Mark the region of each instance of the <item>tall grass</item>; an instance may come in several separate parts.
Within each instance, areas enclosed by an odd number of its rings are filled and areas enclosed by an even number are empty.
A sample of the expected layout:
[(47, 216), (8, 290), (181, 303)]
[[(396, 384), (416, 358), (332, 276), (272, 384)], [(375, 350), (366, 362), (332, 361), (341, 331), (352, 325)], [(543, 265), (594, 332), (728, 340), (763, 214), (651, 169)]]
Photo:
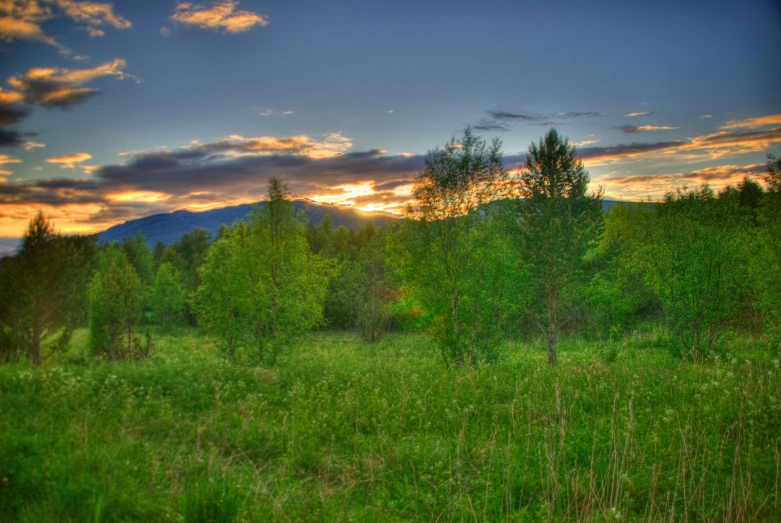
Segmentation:
[(159, 337), (151, 360), (119, 363), (95, 362), (86, 356), (85, 333), (76, 332), (76, 348), (60, 360), (37, 370), (22, 364), (0, 366), (0, 477), (0, 520), (39, 521), (627, 521), (781, 521), (779, 482), (781, 478), (781, 381), (778, 357), (757, 341), (733, 340), (733, 354), (698, 364), (675, 361), (647, 335), (611, 341), (609, 346), (564, 339), (558, 367), (548, 367), (542, 344), (509, 344), (498, 365), (447, 371), (434, 347), (423, 336), (390, 336), (377, 345), (364, 345), (355, 335), (319, 333), (287, 350), (273, 367), (232, 364), (218, 357), (211, 341), (190, 330), (171, 336)]

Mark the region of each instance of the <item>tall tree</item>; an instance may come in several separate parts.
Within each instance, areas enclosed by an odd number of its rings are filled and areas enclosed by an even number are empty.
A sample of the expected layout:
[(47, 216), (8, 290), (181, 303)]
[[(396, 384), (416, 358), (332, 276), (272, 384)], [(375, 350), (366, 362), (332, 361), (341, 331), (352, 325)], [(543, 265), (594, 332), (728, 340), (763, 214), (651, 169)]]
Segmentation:
[(321, 323), (328, 269), (318, 257), (310, 254), (302, 215), (296, 213), (285, 185), (275, 178), (269, 181), (269, 200), (253, 214), (251, 224), (241, 223), (224, 230), (207, 255), (206, 262), (200, 272), (203, 282), (198, 294), (199, 321), (204, 327), (218, 335), (233, 357), (239, 347), (254, 346), (260, 359), (275, 356), (280, 346), (300, 333)]
[(111, 250), (106, 253), (108, 267), (104, 270), (96, 273), (90, 286), (90, 343), (95, 354), (103, 353), (110, 360), (121, 359), (132, 355), (134, 343), (133, 329), (140, 319), (143, 310), (144, 286), (135, 269), (127, 260), (123, 252), (118, 250)]
[(135, 236), (126, 239), (121, 242), (120, 246), (125, 254), (128, 261), (134, 268), (140, 279), (143, 284), (148, 287), (152, 285), (155, 274), (155, 264), (152, 252), (151, 252), (143, 234), (139, 231)]
[(152, 313), (153, 321), (158, 324), (165, 330), (169, 330), (175, 325), (179, 324), (183, 316), (186, 303), (186, 297), (181, 281), (181, 274), (169, 263), (164, 263), (158, 268), (153, 286), (150, 291), (148, 299)]
[(195, 324), (195, 312), (197, 308), (197, 291), (201, 284), (200, 269), (206, 260), (206, 256), (212, 242), (211, 233), (202, 228), (196, 228), (182, 235), (165, 253), (161, 259), (164, 262), (170, 262), (174, 268), (178, 270), (181, 276), (183, 287), (187, 296), (186, 318), (191, 324)]
[(56, 348), (63, 348), (68, 341), (71, 331), (78, 319), (81, 295), (79, 287), (81, 270), (84, 266), (74, 243), (68, 241), (56, 232), (53, 224), (40, 212), (30, 221), (17, 256), (3, 263), (3, 294), (0, 306), (0, 320), (6, 333), (16, 333), (12, 336), (23, 344), (23, 352), (38, 366), (43, 360), (42, 350), (45, 342), (60, 334)]
[(503, 267), (502, 251), (489, 247), (485, 233), (487, 222), (486, 210), (480, 207), (503, 194), (508, 177), (502, 163), (501, 144), (496, 138), (490, 146), (467, 128), (459, 139), (454, 137), (442, 148), (429, 151), (425, 159), (424, 169), (417, 177), (414, 188), (415, 206), (398, 234), (394, 234), (392, 249), (405, 284), (430, 316), (443, 358), (447, 363), (460, 366), (467, 362), (475, 363), (483, 357), (493, 358), (496, 346), (495, 327), (501, 323), (504, 302), (498, 298), (507, 287), (499, 281), (500, 275), (491, 267)]
[(584, 280), (583, 270), (585, 253), (597, 240), (602, 223), (601, 192), (587, 194), (590, 178), (576, 152), (575, 147), (552, 128), (538, 143), (532, 143), (527, 152), (525, 169), (519, 179), (519, 194), (523, 199), (516, 202), (518, 233), (532, 273), (532, 287), (536, 300), (537, 324), (547, 338), (548, 362), (552, 365), (556, 363), (558, 338), (561, 328), (570, 320), (576, 287)]

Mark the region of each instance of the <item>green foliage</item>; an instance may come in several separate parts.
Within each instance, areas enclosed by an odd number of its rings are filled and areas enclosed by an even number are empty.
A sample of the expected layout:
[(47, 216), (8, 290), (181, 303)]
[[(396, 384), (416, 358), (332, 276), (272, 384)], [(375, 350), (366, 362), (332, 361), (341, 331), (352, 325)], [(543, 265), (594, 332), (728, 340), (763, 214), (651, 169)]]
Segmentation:
[[(111, 248), (104, 256), (111, 261), (105, 271), (96, 273), (90, 286), (90, 343), (93, 354), (103, 356), (109, 360), (115, 360), (139, 355), (140, 343), (134, 340), (133, 327), (140, 321), (144, 296), (144, 287), (134, 268), (125, 257), (124, 252)], [(148, 345), (144, 352), (148, 352)]]
[(392, 237), (390, 249), (404, 284), (430, 317), (432, 330), (444, 359), (449, 364), (458, 366), (496, 360), (504, 321), (512, 292), (514, 262), (506, 246), (497, 240), (497, 230), (488, 210), (481, 206), (502, 195), (505, 188), (507, 175), (503, 167), (499, 140), (495, 140), (490, 146), (466, 129), (461, 139), (454, 138), (442, 148), (429, 151), (423, 172), (416, 179), (414, 193), (416, 200), (413, 219), (408, 218)]
[(625, 271), (637, 275), (661, 305), (665, 322), (671, 332), (671, 348), (677, 356), (700, 359), (711, 351), (729, 323), (741, 290), (741, 245), (743, 237), (740, 228), (736, 226), (737, 208), (734, 200), (727, 198), (717, 200), (709, 188), (705, 185), (702, 189), (668, 194), (665, 200), (653, 207), (637, 206), (627, 209), (611, 221), (611, 226), (621, 229), (608, 234), (621, 234), (621, 262)]
[(587, 188), (590, 178), (572, 145), (553, 128), (537, 144), (531, 143), (526, 156), (526, 169), (521, 173), (518, 190), (522, 199), (516, 203), (517, 225), (515, 232), (520, 241), (521, 253), (529, 267), (531, 275), (530, 290), (535, 300), (536, 322), (547, 338), (549, 363), (555, 364), (557, 339), (561, 326), (572, 320), (576, 294), (580, 285), (587, 280), (585, 258), (588, 251), (598, 241), (602, 222), (601, 193), (587, 194)]
[(760, 225), (756, 239), (759, 246), (751, 264), (752, 273), (756, 275), (756, 285), (759, 290), (758, 295), (759, 308), (765, 318), (767, 329), (773, 340), (777, 353), (781, 354), (781, 285), (781, 160), (770, 155), (767, 167), (767, 173), (764, 178), (768, 186), (767, 194), (760, 203), (758, 211), (758, 221)]
[(186, 296), (181, 281), (180, 273), (169, 263), (162, 263), (158, 268), (154, 283), (148, 298), (151, 307), (154, 322), (162, 326), (165, 331), (181, 323), (186, 305)]
[(327, 281), (328, 265), (309, 252), (302, 217), (296, 214), (293, 205), (288, 201), (286, 188), (277, 180), (272, 179), (269, 186), (269, 201), (253, 215), (251, 224), (239, 223), (225, 230), (209, 251), (205, 264), (201, 270), (202, 285), (198, 292), (199, 323), (220, 338), (227, 353), (235, 359), (237, 349), (253, 347), (258, 358), (275, 357), (280, 346), (322, 322), (322, 310)]
[(91, 264), (86, 256), (91, 243), (78, 239), (64, 238), (55, 232), (53, 224), (40, 212), (31, 221), (24, 237), (18, 257), (4, 259), (0, 265), (0, 360), (15, 360), (21, 355), (28, 357), (38, 366), (45, 357), (43, 346), (52, 340), (57, 342), (47, 344), (50, 350), (64, 349), (67, 345), (71, 330), (79, 323), (84, 306), (84, 282)]
[(145, 287), (151, 286), (155, 276), (154, 259), (145, 238), (140, 231), (134, 237), (126, 239), (119, 244), (120, 248), (124, 253), (129, 263), (135, 270), (140, 280)]

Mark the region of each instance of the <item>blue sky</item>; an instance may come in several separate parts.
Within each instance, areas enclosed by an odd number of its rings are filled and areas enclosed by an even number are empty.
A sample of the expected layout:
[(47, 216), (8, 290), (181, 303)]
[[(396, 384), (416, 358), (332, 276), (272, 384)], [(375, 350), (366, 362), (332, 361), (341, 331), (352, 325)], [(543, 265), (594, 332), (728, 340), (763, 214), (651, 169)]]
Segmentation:
[(225, 1), (215, 2), (121, 1), (111, 4), (65, 0), (0, 0), (0, 236), (20, 236), (30, 216), (42, 208), (64, 232), (91, 232), (130, 218), (181, 208), (203, 209), (263, 199), (268, 176), (283, 176), (296, 195), (371, 209), (399, 210), (409, 198), (410, 185), (426, 153), (470, 125), (486, 138), (500, 136), (509, 169), (515, 167), (529, 144), (553, 125), (577, 144), (594, 183), (605, 188), (607, 196), (625, 199), (658, 198), (670, 189), (707, 182), (716, 187), (761, 175), (767, 153), (781, 153), (781, 7), (773, 0), (732, 2), (385, 2)]

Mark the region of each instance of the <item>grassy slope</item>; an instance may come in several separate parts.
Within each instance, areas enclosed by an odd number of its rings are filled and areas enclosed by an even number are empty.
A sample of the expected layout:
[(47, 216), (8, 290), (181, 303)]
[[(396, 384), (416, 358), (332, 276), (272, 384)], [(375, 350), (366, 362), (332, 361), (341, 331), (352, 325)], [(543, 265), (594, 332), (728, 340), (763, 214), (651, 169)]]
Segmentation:
[(542, 347), (513, 345), (504, 361), (493, 367), (445, 371), (431, 343), (419, 336), (391, 336), (375, 347), (346, 334), (316, 334), (288, 351), (274, 367), (232, 365), (216, 356), (211, 342), (192, 331), (160, 339), (152, 362), (95, 363), (83, 356), (86, 334), (80, 331), (70, 355), (39, 370), (20, 365), (0, 367), (0, 477), (0, 521), (182, 521), (229, 520), (234, 511), (239, 521), (450, 521), (621, 520), (670, 521), (674, 511), (676, 520), (781, 520), (779, 493), (779, 438), (781, 434), (781, 371), (777, 357), (737, 340), (732, 358), (700, 365), (677, 363), (644, 338), (624, 340), (614, 362), (601, 347), (573, 342), (564, 347), (558, 368), (547, 368)]

